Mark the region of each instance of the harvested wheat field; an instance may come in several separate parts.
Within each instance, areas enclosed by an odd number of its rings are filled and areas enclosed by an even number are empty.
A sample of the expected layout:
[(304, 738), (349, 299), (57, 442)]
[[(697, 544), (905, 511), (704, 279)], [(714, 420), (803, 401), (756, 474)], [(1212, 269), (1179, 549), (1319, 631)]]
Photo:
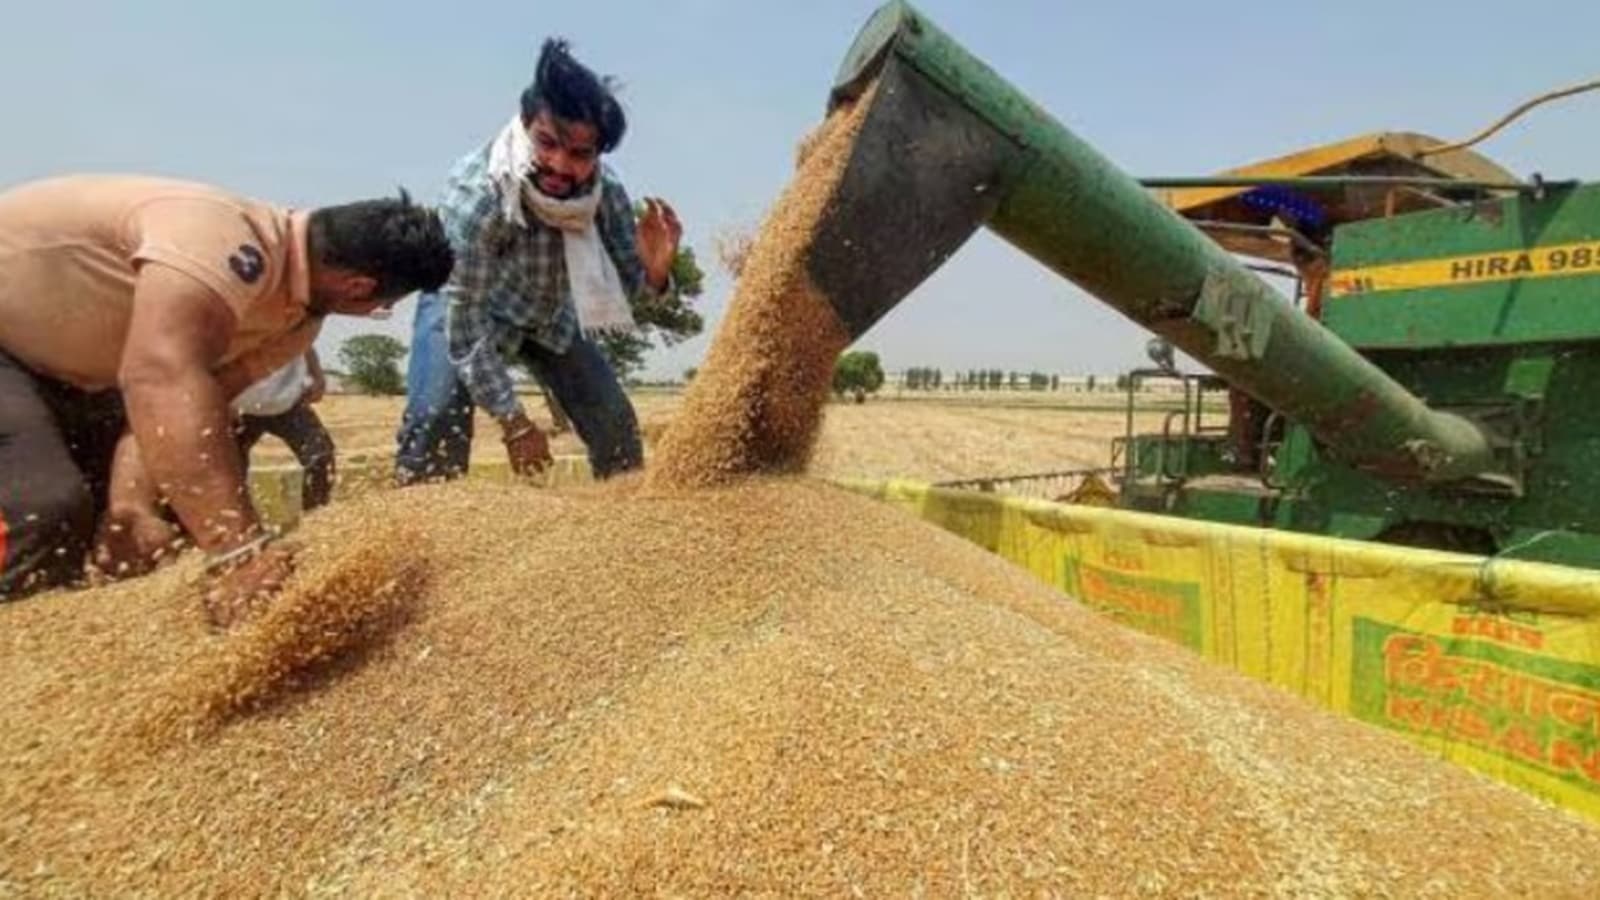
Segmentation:
[(1535, 801), (1096, 617), (983, 551), (888, 508), (813, 482), (757, 481), (706, 495), (649, 495), (628, 484), (558, 494), (467, 483), (379, 494), (313, 515), (304, 533), (309, 561), (286, 599), (305, 609), (324, 601), (314, 628), (267, 617), (226, 637), (208, 632), (180, 568), (122, 586), (48, 595), (0, 608), (0, 886), (29, 893), (468, 895), (787, 893), (1339, 894), (1588, 896), (1600, 875), (1600, 834)]
[[(1035, 410), (975, 396), (956, 403), (920, 397), (874, 399), (864, 404), (829, 402), (807, 471), (818, 476), (896, 477), (930, 481), (1107, 465), (1112, 438), (1124, 433), (1124, 413), (1103, 408), (1120, 400), (1120, 395), (1071, 396)], [(401, 401), (391, 398), (330, 395), (317, 408), (337, 444), (341, 460), (394, 454), (394, 423), (400, 419)], [(649, 456), (656, 452), (658, 439), (676, 417), (681, 395), (677, 392), (651, 391), (633, 395)], [(506, 454), (493, 421), (480, 414), (472, 456), (475, 464), (503, 462)], [(268, 437), (258, 444), (253, 458), (259, 465), (291, 463), (293, 458), (277, 439)], [(571, 431), (552, 436), (551, 445), (556, 454), (582, 455), (584, 447)], [(1136, 419), (1139, 428), (1159, 432), (1162, 412), (1145, 412)], [(548, 426), (537, 394), (524, 399), (535, 419)], [(1074, 408), (1073, 403), (1099, 405)]]
[[(966, 403), (914, 400), (829, 404), (808, 471), (821, 476), (850, 476), (934, 481), (1104, 466), (1110, 463), (1112, 439), (1125, 433), (1124, 413), (1104, 410), (1077, 410), (1065, 406), (1032, 410), (978, 402)], [(1137, 413), (1136, 428), (1159, 432), (1163, 413)]]

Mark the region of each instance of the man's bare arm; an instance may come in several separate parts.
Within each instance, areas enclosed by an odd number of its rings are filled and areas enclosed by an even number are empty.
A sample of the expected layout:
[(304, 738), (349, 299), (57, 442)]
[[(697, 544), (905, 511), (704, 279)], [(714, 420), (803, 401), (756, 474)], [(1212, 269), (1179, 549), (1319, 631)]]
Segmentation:
[(181, 533), (161, 515), (161, 497), (146, 473), (139, 453), (137, 441), (131, 432), (125, 432), (119, 440), (114, 454), (108, 491), (108, 507), (97, 528), (94, 564), (105, 574), (115, 576), (142, 574), (154, 568), (180, 543)]
[(118, 375), (130, 423), (149, 476), (165, 495), (197, 545), (208, 553), (221, 553), (255, 539), (261, 526), (247, 494), (240, 458), (230, 429), (229, 394), (212, 371), (225, 351), (236, 327), (234, 315), (224, 302), (201, 283), (166, 266), (150, 263), (140, 269), (131, 322)]

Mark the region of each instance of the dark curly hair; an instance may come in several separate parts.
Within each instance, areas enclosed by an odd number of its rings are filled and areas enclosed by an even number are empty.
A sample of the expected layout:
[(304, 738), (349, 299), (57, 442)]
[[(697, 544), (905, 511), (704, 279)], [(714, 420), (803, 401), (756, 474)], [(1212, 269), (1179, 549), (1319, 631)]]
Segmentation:
[(308, 246), (311, 257), (323, 265), (351, 270), (376, 279), (375, 297), (389, 301), (417, 291), (436, 291), (446, 282), (453, 267), (454, 256), (437, 212), (415, 204), (403, 189), (398, 199), (375, 199), (316, 209), (309, 217)]
[(560, 120), (589, 123), (598, 131), (597, 149), (601, 153), (611, 152), (620, 144), (627, 127), (625, 113), (614, 95), (615, 81), (608, 77), (601, 77), (571, 56), (568, 41), (552, 37), (543, 44), (536, 68), (534, 80), (521, 94), (521, 114), (524, 125), (530, 124), (539, 113), (547, 111)]

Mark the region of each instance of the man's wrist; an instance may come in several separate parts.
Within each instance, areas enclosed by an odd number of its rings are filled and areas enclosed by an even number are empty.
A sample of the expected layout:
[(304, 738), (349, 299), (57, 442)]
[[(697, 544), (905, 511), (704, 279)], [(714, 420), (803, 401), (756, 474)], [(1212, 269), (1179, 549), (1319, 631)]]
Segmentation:
[(232, 569), (254, 557), (276, 538), (276, 534), (270, 531), (262, 530), (252, 538), (227, 550), (211, 552), (206, 555), (204, 569), (206, 575), (217, 575)]
[(651, 270), (650, 266), (645, 266), (645, 279), (648, 288), (656, 294), (663, 294), (669, 291), (672, 286), (672, 268), (670, 263), (657, 272)]
[(502, 440), (508, 442), (522, 437), (535, 430), (535, 425), (523, 410), (518, 409), (512, 413), (497, 419), (502, 435)]
[(253, 543), (271, 530), (263, 525), (251, 508), (241, 509), (237, 507), (223, 511), (200, 527), (190, 529), (195, 545), (209, 557), (222, 555), (244, 545)]

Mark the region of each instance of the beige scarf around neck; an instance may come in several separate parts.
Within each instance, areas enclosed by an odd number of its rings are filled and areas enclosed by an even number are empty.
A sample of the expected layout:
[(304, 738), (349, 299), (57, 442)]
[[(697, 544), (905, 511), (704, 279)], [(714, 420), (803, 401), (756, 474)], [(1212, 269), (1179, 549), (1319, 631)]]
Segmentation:
[(499, 193), (503, 214), (509, 222), (527, 228), (524, 203), (544, 225), (561, 231), (569, 285), (581, 328), (588, 337), (607, 332), (631, 333), (637, 329), (621, 279), (597, 229), (597, 213), (603, 187), (597, 174), (593, 188), (578, 197), (560, 199), (543, 194), (528, 176), (533, 158), (533, 146), (519, 115), (514, 116), (491, 143), (488, 172)]

